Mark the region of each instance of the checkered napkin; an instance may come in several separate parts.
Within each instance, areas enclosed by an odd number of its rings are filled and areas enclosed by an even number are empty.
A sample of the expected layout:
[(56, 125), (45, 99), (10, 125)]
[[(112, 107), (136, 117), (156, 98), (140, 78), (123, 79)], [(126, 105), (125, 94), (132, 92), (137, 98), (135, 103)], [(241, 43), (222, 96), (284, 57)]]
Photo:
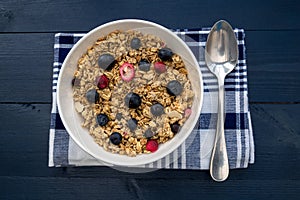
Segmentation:
[[(187, 140), (173, 152), (160, 160), (140, 167), (151, 168), (195, 169), (208, 169), (210, 157), (213, 145), (217, 118), (217, 97), (218, 93), (217, 80), (207, 67), (204, 60), (204, 49), (209, 29), (193, 30), (188, 30), (176, 30), (175, 32), (180, 38), (184, 40), (191, 49), (198, 61), (203, 76), (204, 86), (204, 96), (203, 105), (198, 125)], [(245, 35), (243, 29), (234, 29), (238, 42), (239, 58), (237, 67), (228, 75), (225, 81), (225, 95), (226, 103), (225, 108), (226, 112), (225, 131), (230, 168), (246, 168), (249, 163), (254, 163), (254, 142), (248, 102), (247, 70), (244, 39)], [(73, 46), (85, 34), (61, 33), (55, 34), (53, 76), (53, 87), (52, 91), (53, 99), (49, 140), (49, 166), (61, 167), (64, 166), (96, 166), (105, 165), (100, 161), (95, 159), (80, 148), (67, 133), (60, 118), (57, 107), (56, 92), (58, 76), (63, 62), (68, 53)]]

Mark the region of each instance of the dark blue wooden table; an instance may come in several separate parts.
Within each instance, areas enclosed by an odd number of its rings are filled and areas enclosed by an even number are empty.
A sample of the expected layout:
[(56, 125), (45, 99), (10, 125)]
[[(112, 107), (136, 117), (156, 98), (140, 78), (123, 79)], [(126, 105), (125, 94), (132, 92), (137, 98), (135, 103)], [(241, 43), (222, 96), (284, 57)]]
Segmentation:
[[(0, 0), (0, 7), (0, 159), (0, 199), (174, 199), (299, 199), (300, 191), (300, 127), (299, 123), (300, 113), (300, 2), (295, 0), (253, 1), (233, 1), (209, 0), (205, 1), (181, 0), (176, 1), (166, 0), (132, 1), (112, 0), (90, 1), (76, 0), (72, 1), (62, 0)], [(48, 132), (50, 119), (51, 97), (51, 86), (54, 32), (86, 32), (100, 24), (120, 18), (138, 18), (153, 21), (170, 28), (196, 28), (210, 26), (219, 19), (227, 19), (234, 27), (245, 28), (246, 38), (250, 106), (256, 145), (256, 163), (247, 169), (231, 171), (229, 179), (223, 183), (217, 183), (212, 181), (207, 171), (177, 170), (162, 170), (144, 174), (133, 174), (121, 172), (107, 167), (48, 168)]]

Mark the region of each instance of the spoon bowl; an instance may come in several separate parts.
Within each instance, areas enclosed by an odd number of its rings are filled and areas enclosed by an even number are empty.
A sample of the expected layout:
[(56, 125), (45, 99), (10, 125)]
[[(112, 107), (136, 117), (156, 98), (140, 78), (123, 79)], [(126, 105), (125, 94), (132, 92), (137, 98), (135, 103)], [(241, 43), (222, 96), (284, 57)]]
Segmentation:
[(213, 26), (208, 37), (206, 45), (206, 53), (205, 57), (206, 63), (210, 71), (216, 75), (216, 76), (221, 75), (226, 75), (232, 71), (235, 67), (238, 59), (238, 50), (237, 41), (233, 30), (229, 23), (223, 20), (220, 20)]
[(218, 118), (215, 139), (214, 145), (211, 157), (210, 168), (210, 173), (212, 178), (216, 181), (222, 181), (226, 180), (229, 174), (229, 165), (227, 152), (226, 147), (225, 135), (224, 130), (225, 115), (224, 106), (224, 82), (226, 75), (232, 71), (235, 67), (237, 63), (238, 59), (238, 47), (236, 38), (233, 30), (229, 23), (223, 20), (220, 20), (214, 24), (208, 36), (205, 53), (205, 59), (207, 66), (212, 73), (217, 77), (218, 81), (219, 96), (218, 99)]

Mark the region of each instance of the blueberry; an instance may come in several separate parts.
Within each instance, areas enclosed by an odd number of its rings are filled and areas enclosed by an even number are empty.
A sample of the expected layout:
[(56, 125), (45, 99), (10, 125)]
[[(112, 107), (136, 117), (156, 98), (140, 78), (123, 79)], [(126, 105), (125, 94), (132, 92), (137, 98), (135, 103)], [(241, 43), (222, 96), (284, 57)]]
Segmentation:
[(134, 49), (139, 49), (141, 45), (141, 40), (138, 38), (133, 38), (130, 43), (131, 48)]
[(130, 130), (131, 131), (133, 132), (137, 127), (137, 125), (138, 121), (134, 118), (131, 118), (130, 121), (129, 119), (127, 123)]
[(115, 145), (119, 145), (121, 143), (122, 139), (122, 135), (121, 134), (117, 132), (113, 132), (110, 136), (109, 138), (111, 143), (113, 143)]
[(139, 63), (138, 65), (140, 70), (145, 71), (146, 72), (150, 70), (150, 68), (151, 64), (145, 59), (142, 59)]
[(119, 122), (122, 118), (123, 117), (121, 113), (117, 113), (116, 116), (116, 118)]
[(96, 119), (98, 124), (100, 125), (98, 126), (104, 126), (108, 123), (109, 119), (107, 115), (105, 114), (98, 114)]
[(100, 55), (100, 56), (98, 60), (98, 66), (103, 69), (106, 70), (111, 70), (115, 63), (115, 59), (114, 56), (108, 53), (107, 53)]
[(97, 91), (95, 90), (97, 89), (91, 89), (89, 90), (88, 90), (86, 94), (86, 98), (89, 103), (96, 103), (99, 99), (99, 95)]
[(173, 53), (171, 49), (169, 48), (163, 48), (159, 50), (158, 53), (158, 57), (163, 61), (168, 61), (172, 60)]
[(178, 133), (180, 129), (180, 124), (179, 126), (178, 122), (176, 122), (170, 125), (171, 129), (172, 132), (176, 134), (177, 133)]
[(141, 104), (141, 99), (139, 95), (135, 93), (131, 92), (127, 94), (125, 98), (125, 105), (129, 107), (130, 108), (138, 108)]
[(147, 129), (144, 133), (144, 137), (148, 139), (149, 139), (156, 134), (152, 133), (154, 132), (150, 130), (152, 129)]
[(180, 82), (176, 80), (173, 80), (169, 82), (166, 87), (167, 87), (167, 91), (169, 95), (170, 94), (172, 96), (176, 96), (182, 93), (183, 89), (183, 87)]
[(155, 103), (157, 104), (153, 104), (150, 108), (151, 113), (155, 116), (159, 116), (163, 114), (164, 112), (164, 107), (159, 103)]

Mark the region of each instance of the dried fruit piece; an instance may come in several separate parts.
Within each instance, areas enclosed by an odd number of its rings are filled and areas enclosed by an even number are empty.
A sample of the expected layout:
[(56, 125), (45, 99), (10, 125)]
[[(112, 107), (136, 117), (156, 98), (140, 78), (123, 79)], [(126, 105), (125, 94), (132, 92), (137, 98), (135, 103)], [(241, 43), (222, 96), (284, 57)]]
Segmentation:
[(190, 116), (192, 112), (191, 108), (187, 108), (184, 112), (184, 117), (189, 117)]
[(109, 83), (109, 80), (106, 75), (102, 74), (104, 75), (100, 75), (97, 79), (96, 82), (99, 89), (103, 89), (107, 87)]
[(128, 63), (124, 63), (120, 68), (120, 74), (122, 79), (127, 82), (131, 81), (134, 78), (135, 74), (135, 70), (133, 65)]
[(147, 144), (146, 145), (146, 150), (150, 151), (151, 152), (155, 152), (158, 148), (158, 142), (155, 140), (148, 140)]
[(160, 74), (166, 72), (167, 71), (166, 66), (163, 62), (155, 62), (154, 64), (154, 68), (156, 72), (156, 73)]

